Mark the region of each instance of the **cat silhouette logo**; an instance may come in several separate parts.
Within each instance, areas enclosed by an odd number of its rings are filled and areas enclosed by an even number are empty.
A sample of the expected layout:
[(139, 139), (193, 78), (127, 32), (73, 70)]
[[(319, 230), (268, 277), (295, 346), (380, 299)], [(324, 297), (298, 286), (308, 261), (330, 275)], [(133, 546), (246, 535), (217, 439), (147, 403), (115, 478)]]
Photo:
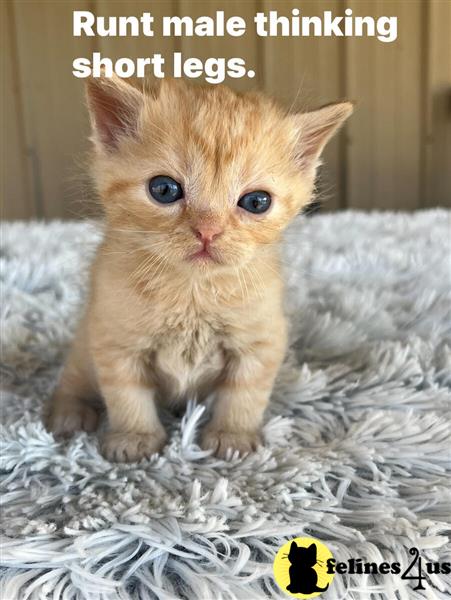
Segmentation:
[(287, 542), (280, 548), (275, 557), (273, 566), (275, 579), (279, 587), (289, 595), (296, 598), (313, 598), (328, 590), (335, 574), (327, 572), (327, 560), (334, 557), (329, 549), (321, 542), (313, 538), (296, 538)]

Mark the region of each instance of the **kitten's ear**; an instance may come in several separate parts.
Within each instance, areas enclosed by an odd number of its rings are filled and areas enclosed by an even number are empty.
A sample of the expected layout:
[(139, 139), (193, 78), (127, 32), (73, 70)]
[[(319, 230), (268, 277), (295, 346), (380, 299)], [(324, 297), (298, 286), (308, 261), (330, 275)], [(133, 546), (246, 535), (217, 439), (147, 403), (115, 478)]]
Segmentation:
[(110, 78), (103, 76), (96, 78), (90, 78), (87, 83), (86, 90), (87, 102), (91, 120), (95, 142), (108, 149), (116, 149), (119, 138), (125, 135), (136, 135), (138, 126), (139, 116), (143, 103), (143, 93), (119, 77), (114, 75)]
[(296, 550), (297, 550), (298, 546), (297, 548), (297, 544), (294, 540), (291, 544), (290, 548), (290, 552)]
[(312, 112), (297, 114), (290, 117), (294, 122), (294, 127), (296, 138), (295, 155), (295, 159), (301, 170), (306, 171), (314, 171), (319, 163), (319, 158), (326, 144), (329, 140), (339, 128), (352, 113), (354, 106), (352, 102), (343, 102), (341, 103), (331, 104)]

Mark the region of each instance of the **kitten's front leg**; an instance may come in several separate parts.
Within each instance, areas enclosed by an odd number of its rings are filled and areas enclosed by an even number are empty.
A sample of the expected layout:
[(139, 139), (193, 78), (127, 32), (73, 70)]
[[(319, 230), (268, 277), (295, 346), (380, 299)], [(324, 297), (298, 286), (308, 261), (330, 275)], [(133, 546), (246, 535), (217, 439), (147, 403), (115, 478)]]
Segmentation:
[(233, 451), (238, 450), (241, 455), (254, 451), (261, 443), (261, 426), (265, 409), (269, 401), (275, 379), (285, 351), (284, 339), (279, 339), (277, 343), (271, 344), (269, 340), (253, 344), (247, 353), (243, 353), (229, 365), (225, 379), (218, 389), (211, 420), (204, 430), (201, 444), (204, 449), (213, 449), (216, 455), (224, 458), (230, 447)]
[(97, 352), (95, 362), (100, 389), (107, 408), (109, 427), (101, 442), (101, 451), (108, 460), (119, 462), (132, 462), (151, 455), (159, 451), (166, 441), (166, 433), (159, 419), (155, 403), (155, 391), (144, 376), (145, 366), (141, 360), (124, 357), (119, 354)]

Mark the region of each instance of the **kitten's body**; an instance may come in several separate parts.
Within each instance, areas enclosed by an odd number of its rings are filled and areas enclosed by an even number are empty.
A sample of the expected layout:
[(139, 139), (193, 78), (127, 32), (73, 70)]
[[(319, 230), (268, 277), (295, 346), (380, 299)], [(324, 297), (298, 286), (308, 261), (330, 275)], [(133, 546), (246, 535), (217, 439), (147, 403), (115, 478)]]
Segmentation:
[[(200, 400), (213, 393), (216, 397), (211, 421), (203, 433), (202, 444), (224, 457), (229, 447), (247, 453), (258, 445), (263, 414), (285, 351), (286, 328), (282, 307), (283, 286), (280, 275), (278, 242), (285, 225), (309, 201), (319, 151), (329, 135), (350, 111), (349, 104), (334, 116), (322, 121), (323, 133), (306, 152), (296, 154), (296, 126), (268, 99), (255, 95), (241, 97), (222, 87), (207, 91), (178, 83), (163, 84), (161, 91), (144, 94), (118, 80), (92, 82), (88, 98), (93, 117), (96, 147), (94, 174), (106, 213), (106, 234), (93, 266), (89, 301), (51, 407), (48, 426), (58, 434), (68, 434), (77, 429), (94, 430), (98, 415), (89, 399), (100, 395), (107, 406), (109, 429), (103, 440), (103, 452), (113, 460), (134, 460), (160, 449), (166, 437), (157, 415), (155, 402), (174, 403), (196, 395)], [(145, 196), (146, 181), (161, 173), (183, 182), (184, 199), (169, 206), (157, 206)], [(273, 202), (267, 215), (250, 215), (236, 206), (237, 198), (252, 190), (271, 190)]]
[[(246, 351), (250, 344), (267, 340), (276, 354), (278, 346), (285, 348), (285, 323), (281, 308), (282, 294), (282, 283), (268, 268), (266, 279), (251, 279), (246, 272), (223, 274), (206, 278), (181, 277), (170, 270), (156, 277), (150, 287), (144, 292), (129, 275), (136, 266), (136, 257), (118, 251), (119, 240), (103, 243), (93, 267), (92, 293), (85, 318), (80, 329), (83, 333), (82, 347), (94, 353), (98, 344), (103, 355), (108, 347), (119, 345), (129, 357), (138, 353), (147, 364), (147, 376), (155, 381), (160, 400), (167, 403), (177, 403), (195, 395), (202, 400), (219, 383), (226, 364), (232, 362), (234, 353)], [(261, 322), (271, 322), (271, 326), (262, 329)], [(275, 268), (277, 264), (277, 257), (271, 257)], [(85, 358), (90, 362), (92, 357), (87, 353)]]

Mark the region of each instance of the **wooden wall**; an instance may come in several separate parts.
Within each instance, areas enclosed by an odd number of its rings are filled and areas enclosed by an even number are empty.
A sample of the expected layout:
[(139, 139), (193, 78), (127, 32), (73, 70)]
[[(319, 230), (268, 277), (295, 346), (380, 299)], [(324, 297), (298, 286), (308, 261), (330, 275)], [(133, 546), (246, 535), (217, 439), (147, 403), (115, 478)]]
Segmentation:
[[(321, 194), (324, 208), (409, 209), (451, 204), (451, 0), (196, 0), (141, 1), (137, 0), (3, 0), (1, 4), (2, 105), (1, 118), (2, 145), (1, 168), (3, 218), (73, 218), (87, 213), (90, 194), (83, 166), (89, 129), (83, 98), (83, 82), (72, 76), (72, 62), (75, 57), (86, 56), (97, 50), (112, 58), (122, 56), (149, 56), (158, 51), (169, 57), (175, 50), (200, 57), (219, 56), (243, 56), (256, 71), (256, 78), (226, 81), (237, 89), (263, 88), (288, 105), (304, 108), (347, 97), (357, 101), (358, 108), (345, 131), (331, 143), (325, 154), (326, 166), (321, 173)], [(343, 14), (345, 7), (353, 8), (354, 14), (398, 16), (398, 40), (392, 43), (383, 43), (374, 38), (260, 38), (248, 33), (242, 38), (72, 38), (72, 10), (90, 10), (99, 15), (138, 15), (147, 10), (157, 14), (211, 14), (217, 10), (246, 17), (250, 25), (255, 11), (272, 9), (288, 15), (295, 6), (305, 15), (316, 15), (328, 10)]]

